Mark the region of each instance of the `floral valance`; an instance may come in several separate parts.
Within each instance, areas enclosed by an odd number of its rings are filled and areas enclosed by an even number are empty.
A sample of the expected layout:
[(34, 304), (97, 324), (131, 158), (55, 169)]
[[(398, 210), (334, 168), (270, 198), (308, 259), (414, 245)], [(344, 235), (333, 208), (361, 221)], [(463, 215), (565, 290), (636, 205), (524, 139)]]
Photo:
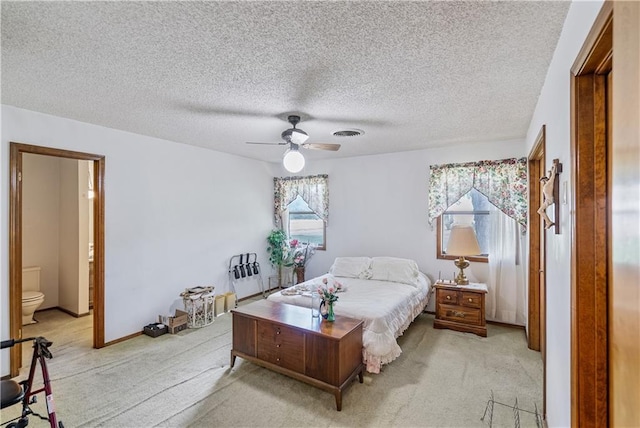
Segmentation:
[(484, 194), (490, 202), (503, 212), (517, 221), (524, 233), (527, 227), (527, 163), (526, 158), (513, 158), (494, 161), (484, 161), (455, 164), (431, 165), (430, 170), (429, 201), (429, 220), (430, 224), (446, 210), (465, 194), (473, 188)]
[(276, 226), (280, 227), (282, 214), (285, 212), (289, 204), (295, 200), (299, 194), (313, 212), (326, 222), (328, 221), (329, 201), (328, 175), (315, 175), (317, 176), (274, 178), (274, 195), (275, 217), (274, 219)]

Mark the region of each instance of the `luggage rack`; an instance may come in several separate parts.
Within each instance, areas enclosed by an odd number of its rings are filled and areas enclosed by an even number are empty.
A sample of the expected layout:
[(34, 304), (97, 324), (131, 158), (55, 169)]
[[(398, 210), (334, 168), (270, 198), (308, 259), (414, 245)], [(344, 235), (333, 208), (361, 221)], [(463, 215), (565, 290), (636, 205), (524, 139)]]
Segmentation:
[(229, 264), (229, 281), (232, 291), (236, 293), (236, 282), (241, 279), (255, 277), (257, 280), (262, 294), (266, 299), (266, 296), (262, 278), (260, 265), (257, 261), (257, 253), (243, 253), (231, 257)]

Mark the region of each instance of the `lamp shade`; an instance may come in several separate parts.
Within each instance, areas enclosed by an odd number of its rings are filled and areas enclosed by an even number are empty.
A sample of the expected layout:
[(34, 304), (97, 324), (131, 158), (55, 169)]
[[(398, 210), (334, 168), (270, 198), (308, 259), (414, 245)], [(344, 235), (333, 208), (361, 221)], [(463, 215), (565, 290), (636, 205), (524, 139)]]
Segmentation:
[(453, 225), (449, 237), (446, 249), (446, 254), (454, 256), (472, 256), (481, 254), (481, 250), (476, 237), (473, 227), (469, 225)]
[(286, 151), (283, 160), (283, 164), (286, 170), (292, 173), (296, 173), (302, 170), (305, 165), (305, 161), (304, 156), (297, 150), (291, 149)]
[(291, 134), (291, 142), (299, 145), (304, 143), (309, 137), (307, 133), (299, 129), (298, 129), (293, 128)]

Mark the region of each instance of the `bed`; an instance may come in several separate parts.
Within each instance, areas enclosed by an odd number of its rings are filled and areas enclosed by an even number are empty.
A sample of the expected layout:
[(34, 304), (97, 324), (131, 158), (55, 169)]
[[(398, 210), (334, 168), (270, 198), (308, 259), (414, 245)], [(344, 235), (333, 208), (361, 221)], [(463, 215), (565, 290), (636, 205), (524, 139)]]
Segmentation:
[[(367, 371), (371, 373), (379, 373), (382, 366), (395, 360), (402, 351), (396, 340), (409, 326), (412, 321), (422, 312), (428, 303), (431, 295), (431, 282), (428, 277), (419, 271), (414, 260), (385, 257), (342, 257), (335, 260), (329, 273), (306, 281), (268, 296), (268, 300), (305, 307), (311, 307), (311, 292), (322, 286), (335, 286), (336, 281), (342, 285), (343, 291), (338, 293), (339, 298), (334, 307), (335, 314), (363, 320), (363, 359)], [(327, 279), (327, 284), (323, 285), (323, 279)]]

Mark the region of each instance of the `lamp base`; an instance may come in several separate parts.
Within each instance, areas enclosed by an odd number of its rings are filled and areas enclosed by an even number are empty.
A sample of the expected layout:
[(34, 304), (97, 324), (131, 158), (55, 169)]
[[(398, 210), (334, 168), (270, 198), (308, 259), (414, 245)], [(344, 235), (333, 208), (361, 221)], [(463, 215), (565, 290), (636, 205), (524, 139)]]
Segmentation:
[(456, 278), (455, 283), (456, 281), (456, 285), (469, 285), (469, 280), (463, 274), (461, 278), (460, 273)]
[(464, 257), (460, 256), (454, 263), (456, 267), (458, 267), (460, 270), (455, 280), (455, 281), (457, 285), (467, 285), (469, 284), (469, 280), (467, 278), (464, 273), (464, 269), (468, 267), (470, 265), (468, 261), (466, 261)]

